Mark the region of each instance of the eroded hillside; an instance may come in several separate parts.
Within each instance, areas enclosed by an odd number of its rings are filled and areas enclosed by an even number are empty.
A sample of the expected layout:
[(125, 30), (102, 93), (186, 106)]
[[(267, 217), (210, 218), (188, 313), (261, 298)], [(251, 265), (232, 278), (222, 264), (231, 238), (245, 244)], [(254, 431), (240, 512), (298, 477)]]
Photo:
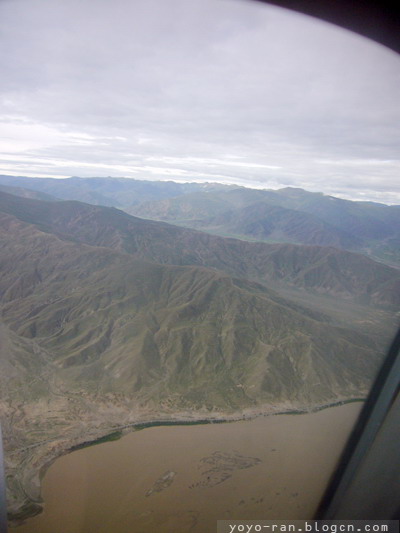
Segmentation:
[[(172, 420), (221, 419), (271, 411), (307, 409), (366, 395), (385, 347), (376, 335), (382, 316), (390, 316), (394, 284), (398, 283), (397, 271), (357, 256), (313, 247), (271, 246), (212, 237), (201, 233), (137, 219), (113, 209), (99, 208), (75, 202), (50, 203), (4, 195), (0, 223), (0, 288), (2, 311), (1, 334), (1, 417), (5, 439), (9, 508), (14, 520), (39, 510), (40, 471), (62, 452), (133, 425), (159, 419)], [(340, 294), (339, 283), (345, 299), (367, 295), (368, 311), (376, 326), (363, 332), (352, 322), (341, 328), (329, 313), (313, 310), (276, 292), (273, 288), (298, 284), (298, 290)], [(371, 308), (373, 302), (388, 306), (386, 310)]]

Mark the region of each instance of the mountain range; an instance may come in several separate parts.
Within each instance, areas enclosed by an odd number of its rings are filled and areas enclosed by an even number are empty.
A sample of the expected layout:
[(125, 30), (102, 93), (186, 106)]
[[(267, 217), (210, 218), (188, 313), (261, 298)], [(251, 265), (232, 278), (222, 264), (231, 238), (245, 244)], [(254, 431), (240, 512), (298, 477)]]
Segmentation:
[[(179, 183), (171, 181), (153, 181), (116, 178), (87, 178), (73, 177), (66, 179), (42, 178), (35, 178), (0, 175), (0, 185), (4, 187), (11, 187), (30, 192), (21, 194), (26, 195), (35, 193), (39, 195), (46, 194), (48, 199), (69, 200), (78, 200), (95, 205), (112, 206), (120, 208), (129, 207), (144, 202), (173, 197), (196, 191), (207, 191), (223, 189), (229, 190), (233, 186), (226, 186), (214, 183)], [(43, 196), (38, 196), (37, 199), (44, 199)]]
[[(355, 202), (291, 187), (275, 190), (263, 190), (212, 183), (183, 183), (151, 181), (117, 178), (71, 178), (65, 179), (16, 177), (2, 175), (0, 179), (0, 190), (43, 200), (78, 200), (92, 204), (120, 208), (133, 215), (202, 230), (209, 233), (238, 238), (243, 240), (331, 246), (364, 254), (393, 266), (400, 266), (400, 206), (390, 206), (373, 202)], [(14, 187), (13, 191), (6, 188)]]
[[(4, 184), (0, 196), (0, 291), (2, 308), (0, 358), (0, 412), (5, 440), (9, 508), (14, 521), (39, 511), (40, 472), (52, 459), (74, 447), (134, 423), (161, 419), (230, 418), (261, 411), (298, 409), (302, 410), (365, 396), (396, 324), (400, 293), (400, 270), (340, 247), (258, 242), (223, 237), (158, 221), (138, 218), (116, 208), (45, 196), (51, 193), (30, 187), (28, 193), (17, 179), (14, 185)], [(198, 194), (242, 197), (242, 191), (210, 185)], [(250, 192), (255, 198), (260, 191)]]
[(400, 265), (400, 206), (391, 206), (370, 202), (354, 202), (294, 188), (287, 188), (274, 191), (238, 188), (230, 190), (196, 192), (156, 201), (144, 202), (126, 209), (129, 213), (146, 218), (160, 220), (195, 228), (225, 236), (269, 242), (286, 242), (336, 247), (342, 249), (356, 251), (392, 265)]

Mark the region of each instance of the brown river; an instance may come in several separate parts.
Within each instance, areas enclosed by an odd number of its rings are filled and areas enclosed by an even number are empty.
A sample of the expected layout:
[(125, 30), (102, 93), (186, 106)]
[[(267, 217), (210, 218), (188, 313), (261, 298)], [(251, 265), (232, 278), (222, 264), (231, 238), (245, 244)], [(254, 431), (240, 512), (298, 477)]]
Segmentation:
[(217, 519), (307, 519), (312, 517), (361, 407), (359, 402), (322, 410), (312, 414), (263, 416), (248, 421), (190, 426), (175, 426), (153, 427), (131, 433), (119, 440), (85, 448), (59, 458), (48, 470), (41, 485), (45, 512), (13, 530), (17, 533), (204, 533), (215, 532)]

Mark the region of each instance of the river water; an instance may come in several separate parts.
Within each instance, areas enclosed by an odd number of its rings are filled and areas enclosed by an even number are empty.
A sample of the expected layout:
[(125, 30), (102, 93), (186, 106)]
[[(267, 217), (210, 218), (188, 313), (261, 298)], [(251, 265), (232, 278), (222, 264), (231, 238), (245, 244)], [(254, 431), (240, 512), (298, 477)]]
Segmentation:
[(45, 503), (44, 512), (13, 531), (17, 533), (203, 533), (216, 531), (216, 520), (221, 519), (307, 519), (312, 517), (361, 407), (361, 403), (352, 403), (309, 414), (261, 416), (249, 421), (191, 426), (153, 427), (131, 433), (119, 440), (81, 449), (58, 459), (48, 470), (43, 480), (42, 495)]

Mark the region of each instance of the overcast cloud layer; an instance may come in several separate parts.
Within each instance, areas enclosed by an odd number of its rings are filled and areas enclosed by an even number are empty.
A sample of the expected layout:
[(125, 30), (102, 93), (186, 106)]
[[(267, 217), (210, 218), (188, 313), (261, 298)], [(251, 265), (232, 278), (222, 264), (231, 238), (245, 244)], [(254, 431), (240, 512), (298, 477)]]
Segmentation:
[(0, 173), (37, 176), (114, 176), (177, 181), (214, 181), (266, 188), (296, 186), (349, 198), (400, 203), (400, 56), (380, 45), (332, 25), (285, 10), (243, 0), (37, 0), (0, 0)]

